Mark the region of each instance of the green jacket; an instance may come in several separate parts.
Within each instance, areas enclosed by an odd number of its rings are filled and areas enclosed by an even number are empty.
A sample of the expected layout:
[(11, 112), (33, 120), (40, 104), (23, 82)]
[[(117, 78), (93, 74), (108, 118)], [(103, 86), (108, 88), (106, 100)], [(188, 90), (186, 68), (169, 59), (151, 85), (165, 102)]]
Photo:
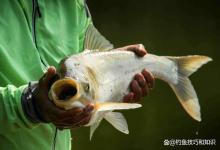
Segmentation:
[[(53, 140), (55, 133), (55, 127), (51, 124), (35, 124), (29, 121), (24, 115), (21, 104), (21, 94), (23, 90), (27, 85), (29, 81), (37, 81), (43, 74), (48, 66), (52, 65), (56, 67), (59, 61), (63, 58), (72, 54), (82, 52), (84, 36), (86, 29), (91, 22), (91, 20), (88, 16), (83, 0), (38, 0), (38, 4), (35, 0), (1, 0), (0, 9), (0, 150), (50, 150), (53, 144)], [(71, 136), (69, 130), (65, 130), (61, 131), (58, 131), (56, 141), (56, 150), (64, 150), (71, 149)], [(33, 10), (36, 10), (34, 15)], [(33, 28), (35, 24), (35, 29)]]

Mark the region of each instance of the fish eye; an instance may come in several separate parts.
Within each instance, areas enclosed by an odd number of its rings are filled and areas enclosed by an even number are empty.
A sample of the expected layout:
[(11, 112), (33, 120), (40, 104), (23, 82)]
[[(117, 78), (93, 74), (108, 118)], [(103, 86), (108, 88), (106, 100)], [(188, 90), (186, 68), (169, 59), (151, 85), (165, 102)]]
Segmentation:
[(85, 91), (87, 91), (88, 92), (90, 88), (89, 84), (86, 84), (85, 87)]

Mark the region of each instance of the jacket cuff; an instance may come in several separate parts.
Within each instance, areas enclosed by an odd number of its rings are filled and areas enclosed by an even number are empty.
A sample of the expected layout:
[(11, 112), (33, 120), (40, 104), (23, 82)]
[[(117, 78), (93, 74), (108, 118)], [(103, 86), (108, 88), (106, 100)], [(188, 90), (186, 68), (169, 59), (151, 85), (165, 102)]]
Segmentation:
[(36, 104), (36, 101), (33, 95), (33, 94), (36, 89), (38, 85), (38, 82), (29, 82), (28, 87), (25, 88), (22, 94), (21, 99), (22, 108), (25, 115), (31, 122), (35, 123), (39, 123), (43, 122), (44, 123), (49, 123), (44, 119), (43, 115), (39, 109)]

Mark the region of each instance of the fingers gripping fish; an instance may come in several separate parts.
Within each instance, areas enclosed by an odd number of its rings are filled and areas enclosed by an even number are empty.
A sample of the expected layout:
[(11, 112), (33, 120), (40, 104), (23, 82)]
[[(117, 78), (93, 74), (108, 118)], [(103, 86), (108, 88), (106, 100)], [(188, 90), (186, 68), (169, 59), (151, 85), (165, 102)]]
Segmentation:
[(179, 57), (163, 56), (159, 56), (151, 54), (148, 54), (141, 58), (138, 57), (132, 52), (113, 49), (113, 45), (108, 41), (97, 31), (93, 25), (90, 25), (86, 33), (85, 44), (85, 51), (79, 54), (71, 56), (60, 62), (60, 72), (61, 79), (57, 81), (52, 85), (50, 93), (51, 98), (57, 106), (65, 109), (69, 109), (75, 107), (83, 107), (89, 103), (93, 103), (95, 107), (91, 120), (86, 126), (90, 126), (90, 139), (94, 132), (99, 125), (102, 119), (105, 119), (117, 129), (122, 132), (128, 134), (128, 126), (126, 120), (122, 114), (118, 112), (113, 112), (114, 110), (133, 109), (141, 107), (141, 104), (135, 103), (123, 103), (122, 100), (124, 96), (129, 92), (129, 85), (135, 74), (142, 71), (145, 68), (152, 73), (155, 78), (160, 79), (168, 83), (172, 88), (183, 107), (189, 115), (197, 121), (201, 121), (200, 107), (197, 95), (188, 77), (203, 65), (212, 60), (212, 59), (206, 56), (195, 55)]

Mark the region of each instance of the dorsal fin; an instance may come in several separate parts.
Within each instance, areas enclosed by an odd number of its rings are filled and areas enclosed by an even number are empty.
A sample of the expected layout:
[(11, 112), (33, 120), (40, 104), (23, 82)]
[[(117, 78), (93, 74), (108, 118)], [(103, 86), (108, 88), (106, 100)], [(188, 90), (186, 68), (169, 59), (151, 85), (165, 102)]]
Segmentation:
[(87, 29), (85, 37), (84, 45), (84, 49), (92, 50), (96, 50), (105, 51), (113, 49), (113, 45), (103, 36), (100, 33), (94, 26), (93, 24), (90, 24)]

